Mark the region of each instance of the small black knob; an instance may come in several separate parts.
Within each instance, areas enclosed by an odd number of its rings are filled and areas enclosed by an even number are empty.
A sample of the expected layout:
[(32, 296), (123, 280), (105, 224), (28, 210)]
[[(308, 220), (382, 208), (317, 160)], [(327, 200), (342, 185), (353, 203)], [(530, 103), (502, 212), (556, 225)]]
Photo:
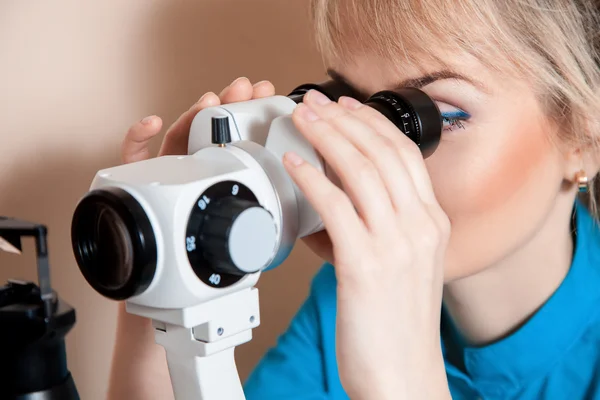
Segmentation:
[(233, 197), (228, 197), (221, 200), (205, 211), (201, 225), (199, 238), (204, 257), (215, 271), (234, 275), (243, 275), (257, 272), (266, 267), (275, 253), (277, 242), (277, 230), (272, 215), (258, 203)]
[(231, 142), (231, 135), (229, 125), (229, 116), (216, 116), (212, 118), (212, 144), (224, 145)]

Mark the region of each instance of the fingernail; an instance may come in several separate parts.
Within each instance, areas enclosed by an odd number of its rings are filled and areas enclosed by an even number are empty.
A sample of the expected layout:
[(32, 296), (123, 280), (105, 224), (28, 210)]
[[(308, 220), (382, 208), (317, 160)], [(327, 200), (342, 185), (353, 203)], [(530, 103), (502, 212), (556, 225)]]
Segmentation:
[(236, 79), (230, 84), (230, 86), (234, 86), (235, 85), (239, 82), (243, 80), (248, 80), (248, 78), (244, 77), (240, 77)]
[(361, 107), (362, 107), (363, 104), (357, 100), (351, 97), (343, 96), (338, 100), (338, 103), (342, 105), (344, 107), (353, 110), (355, 110)]
[(215, 92), (208, 92), (201, 96), (201, 97), (197, 102), (196, 104), (199, 104), (206, 100), (209, 96), (213, 95), (217, 96), (213, 93)]
[(198, 103), (200, 103), (207, 97), (208, 93), (204, 93), (206, 94), (203, 94), (197, 102)]
[(313, 102), (319, 105), (325, 105), (331, 102), (331, 100), (326, 96), (320, 92), (316, 90), (312, 89), (305, 95), (305, 99), (309, 99), (309, 102)]
[(146, 125), (152, 122), (152, 121), (154, 117), (155, 116), (148, 116), (144, 118), (141, 121), (142, 124)]
[(307, 121), (312, 122), (313, 122), (319, 119), (319, 116), (312, 111), (309, 107), (302, 103), (299, 103), (297, 107), (297, 112), (301, 118)]
[(254, 84), (253, 87), (255, 88), (259, 86), (268, 82), (268, 80), (264, 80), (260, 81)]
[(284, 158), (286, 162), (290, 163), (292, 166), (297, 167), (301, 165), (304, 161), (300, 156), (293, 152), (288, 152), (284, 154)]

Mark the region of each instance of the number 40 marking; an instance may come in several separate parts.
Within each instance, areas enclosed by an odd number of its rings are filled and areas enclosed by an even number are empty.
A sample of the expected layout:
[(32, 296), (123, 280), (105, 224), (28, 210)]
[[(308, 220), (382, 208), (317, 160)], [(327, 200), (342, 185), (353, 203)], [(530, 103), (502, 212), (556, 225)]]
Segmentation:
[(219, 284), (221, 280), (221, 276), (218, 274), (212, 274), (209, 279), (209, 282), (213, 284), (214, 285), (219, 285)]

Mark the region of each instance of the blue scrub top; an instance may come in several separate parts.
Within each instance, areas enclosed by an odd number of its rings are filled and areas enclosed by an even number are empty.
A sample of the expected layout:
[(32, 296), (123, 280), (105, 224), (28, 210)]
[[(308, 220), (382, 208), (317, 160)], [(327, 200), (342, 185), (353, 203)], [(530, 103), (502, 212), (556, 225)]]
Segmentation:
[[(532, 399), (555, 399), (559, 400), (600, 399), (600, 229), (586, 208), (578, 202), (576, 206), (576, 245), (571, 268), (561, 285), (552, 296), (525, 325), (508, 337), (485, 347), (473, 348), (456, 345), (461, 341), (452, 341), (454, 347), (443, 346), (448, 380), (453, 399), (525, 400)], [(245, 389), (247, 400), (348, 400), (339, 380), (336, 360), (335, 339), (336, 304), (336, 280), (333, 267), (326, 263), (313, 280), (309, 296), (275, 347), (268, 352), (246, 382)], [(442, 319), (442, 343), (447, 343), (454, 331), (446, 317)], [(459, 367), (448, 359), (460, 359)]]

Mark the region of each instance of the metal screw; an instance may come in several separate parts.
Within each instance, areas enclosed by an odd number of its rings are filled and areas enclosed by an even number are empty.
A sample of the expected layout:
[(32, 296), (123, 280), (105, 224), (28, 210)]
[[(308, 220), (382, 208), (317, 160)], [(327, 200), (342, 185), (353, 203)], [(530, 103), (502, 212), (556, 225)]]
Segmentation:
[(255, 319), (254, 315), (253, 317), (252, 315), (250, 318), (250, 323), (254, 323)]
[(224, 332), (224, 329), (220, 327), (221, 328), (218, 328), (217, 332), (219, 336), (222, 336)]

